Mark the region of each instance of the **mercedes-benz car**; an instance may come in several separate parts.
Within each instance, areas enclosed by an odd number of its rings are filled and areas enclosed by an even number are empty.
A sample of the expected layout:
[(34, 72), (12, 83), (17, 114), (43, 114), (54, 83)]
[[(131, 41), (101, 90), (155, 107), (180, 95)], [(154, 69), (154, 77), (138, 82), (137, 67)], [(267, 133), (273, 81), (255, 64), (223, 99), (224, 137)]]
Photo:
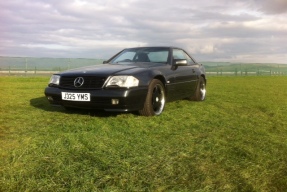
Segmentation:
[(74, 108), (97, 109), (102, 109), (108, 111), (115, 111), (119, 112), (132, 111), (138, 111), (140, 115), (147, 116), (159, 115), (163, 112), (166, 102), (184, 99), (199, 101), (205, 100), (206, 94), (206, 76), (204, 66), (200, 64), (183, 49), (174, 47), (138, 47), (134, 48), (128, 48), (121, 51), (102, 64), (75, 69), (57, 73), (51, 76), (48, 86), (45, 90), (45, 94), (49, 102), (54, 105), (60, 105), (68, 109)]

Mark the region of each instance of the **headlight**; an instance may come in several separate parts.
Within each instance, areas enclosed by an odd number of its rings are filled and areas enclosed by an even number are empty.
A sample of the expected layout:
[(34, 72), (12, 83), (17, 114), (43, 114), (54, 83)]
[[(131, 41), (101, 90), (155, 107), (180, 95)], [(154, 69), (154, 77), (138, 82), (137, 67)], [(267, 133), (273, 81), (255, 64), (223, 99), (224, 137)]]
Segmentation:
[(136, 78), (132, 76), (114, 76), (112, 77), (111, 77), (106, 85), (106, 87), (125, 87), (129, 88), (130, 87), (134, 87), (138, 86), (139, 82), (140, 81)]
[(59, 85), (60, 80), (60, 76), (58, 75), (52, 75), (49, 82), (49, 86), (58, 85)]

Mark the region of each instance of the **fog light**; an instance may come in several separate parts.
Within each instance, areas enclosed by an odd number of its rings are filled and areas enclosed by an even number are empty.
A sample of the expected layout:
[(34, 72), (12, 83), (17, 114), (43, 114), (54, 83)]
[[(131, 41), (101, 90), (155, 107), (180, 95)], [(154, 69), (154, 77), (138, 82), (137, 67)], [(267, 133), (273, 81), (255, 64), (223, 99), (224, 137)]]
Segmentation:
[(53, 98), (50, 96), (49, 96), (46, 98), (50, 101), (53, 101)]
[(112, 99), (111, 102), (114, 106), (115, 105), (119, 104), (119, 100), (117, 99)]

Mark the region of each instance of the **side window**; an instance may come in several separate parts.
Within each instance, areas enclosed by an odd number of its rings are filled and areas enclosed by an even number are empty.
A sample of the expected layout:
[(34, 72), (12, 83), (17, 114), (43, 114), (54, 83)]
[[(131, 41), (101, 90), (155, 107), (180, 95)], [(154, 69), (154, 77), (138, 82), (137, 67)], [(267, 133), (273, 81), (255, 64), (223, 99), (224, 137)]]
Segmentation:
[(195, 63), (191, 57), (186, 54), (183, 50), (177, 49), (173, 49), (173, 59), (186, 59), (189, 65), (190, 64), (195, 64)]
[(173, 59), (186, 59), (185, 54), (182, 50), (177, 49), (173, 49)]
[(188, 55), (185, 53), (184, 53), (186, 57), (188, 64), (192, 64), (191, 65), (195, 64), (194, 60)]

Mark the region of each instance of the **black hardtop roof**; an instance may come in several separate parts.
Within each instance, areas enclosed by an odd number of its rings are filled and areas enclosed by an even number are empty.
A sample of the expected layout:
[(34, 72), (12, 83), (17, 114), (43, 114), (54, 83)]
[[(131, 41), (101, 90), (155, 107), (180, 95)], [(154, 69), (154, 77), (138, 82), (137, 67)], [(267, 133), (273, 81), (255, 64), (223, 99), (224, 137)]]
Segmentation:
[(183, 49), (178, 47), (172, 46), (144, 46), (142, 47), (136, 47), (124, 48), (127, 49), (135, 49), (144, 48), (142, 49), (149, 48), (170, 48)]

